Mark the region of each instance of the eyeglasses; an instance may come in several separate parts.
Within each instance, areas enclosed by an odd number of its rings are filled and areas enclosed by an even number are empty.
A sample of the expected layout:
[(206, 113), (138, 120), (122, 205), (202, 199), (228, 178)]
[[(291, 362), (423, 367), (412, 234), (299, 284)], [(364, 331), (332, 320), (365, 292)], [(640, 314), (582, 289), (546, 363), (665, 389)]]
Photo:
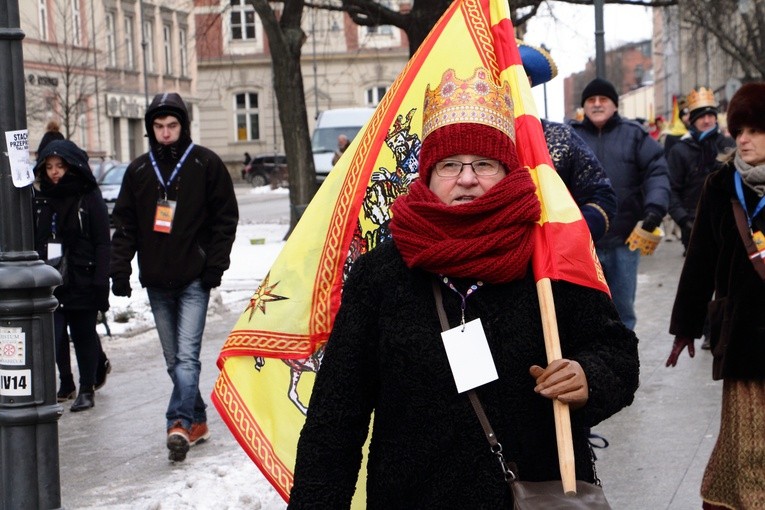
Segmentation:
[(499, 161), (492, 159), (482, 159), (469, 162), (463, 162), (455, 160), (445, 160), (437, 162), (434, 170), (438, 176), (446, 178), (454, 178), (459, 176), (465, 166), (470, 166), (474, 174), (479, 177), (486, 177), (495, 175), (499, 172), (500, 166)]

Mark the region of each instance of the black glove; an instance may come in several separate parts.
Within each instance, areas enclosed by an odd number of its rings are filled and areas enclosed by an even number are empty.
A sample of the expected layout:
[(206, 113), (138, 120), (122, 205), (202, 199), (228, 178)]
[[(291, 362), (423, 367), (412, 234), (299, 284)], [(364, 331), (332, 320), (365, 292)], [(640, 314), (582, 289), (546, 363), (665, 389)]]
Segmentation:
[(208, 268), (202, 274), (201, 279), (201, 283), (203, 287), (207, 290), (220, 286), (222, 277), (222, 272), (217, 270)]
[(650, 210), (645, 216), (643, 220), (642, 229), (650, 233), (651, 233), (658, 227), (662, 220), (662, 216)]
[(105, 285), (98, 285), (94, 287), (94, 298), (97, 310), (101, 312), (106, 312), (109, 308), (109, 288), (108, 283)]
[(131, 297), (132, 290), (128, 279), (119, 278), (121, 279), (112, 279), (112, 293), (116, 296)]

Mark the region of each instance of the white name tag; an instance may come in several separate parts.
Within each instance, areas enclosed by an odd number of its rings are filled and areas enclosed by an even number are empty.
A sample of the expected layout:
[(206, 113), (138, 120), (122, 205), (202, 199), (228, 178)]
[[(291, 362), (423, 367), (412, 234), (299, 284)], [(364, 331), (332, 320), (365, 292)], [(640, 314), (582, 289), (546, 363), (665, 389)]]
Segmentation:
[(55, 242), (49, 242), (48, 247), (47, 260), (52, 260), (50, 259), (58, 258), (62, 256), (62, 247), (61, 243)]
[(498, 379), (497, 373), (485, 334), (480, 319), (476, 319), (465, 324), (448, 330), (441, 333), (453, 376), (459, 393), (466, 391)]

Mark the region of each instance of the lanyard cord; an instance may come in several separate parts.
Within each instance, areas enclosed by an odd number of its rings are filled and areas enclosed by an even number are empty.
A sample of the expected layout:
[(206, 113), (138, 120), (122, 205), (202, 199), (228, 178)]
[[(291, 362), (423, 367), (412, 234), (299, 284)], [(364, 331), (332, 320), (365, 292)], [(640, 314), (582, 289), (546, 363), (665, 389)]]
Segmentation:
[(165, 184), (163, 180), (156, 160), (152, 151), (149, 152), (150, 159), (157, 178), (164, 191), (164, 199), (167, 199), (168, 188), (169, 188), (172, 182), (179, 172), (181, 168), (195, 144), (192, 141), (187, 148), (176, 165), (172, 173)]
[(460, 296), (461, 300), (461, 322), (463, 332), (465, 327), (465, 316), (466, 302), (467, 298), (483, 286), (483, 282), (479, 280), (475, 284), (471, 285), (467, 291), (464, 295), (458, 290), (447, 276), (441, 275), (440, 276), (444, 284), (445, 284), (453, 291)]

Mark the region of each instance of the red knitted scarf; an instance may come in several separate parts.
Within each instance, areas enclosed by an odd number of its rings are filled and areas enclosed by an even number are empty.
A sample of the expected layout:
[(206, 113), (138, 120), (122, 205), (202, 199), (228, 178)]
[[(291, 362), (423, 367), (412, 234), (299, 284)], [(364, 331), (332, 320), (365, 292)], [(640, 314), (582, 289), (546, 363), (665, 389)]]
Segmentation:
[(463, 278), (473, 278), (492, 283), (501, 283), (519, 279), (525, 275), (533, 250), (533, 229), (541, 214), (541, 206), (535, 194), (535, 186), (527, 170), (520, 168), (513, 171), (479, 198), (468, 203), (452, 206), (445, 205), (420, 178), (412, 184), (408, 194), (398, 198), (392, 206), (393, 214), (390, 227), (394, 240), (408, 267), (418, 267), (432, 273)]

